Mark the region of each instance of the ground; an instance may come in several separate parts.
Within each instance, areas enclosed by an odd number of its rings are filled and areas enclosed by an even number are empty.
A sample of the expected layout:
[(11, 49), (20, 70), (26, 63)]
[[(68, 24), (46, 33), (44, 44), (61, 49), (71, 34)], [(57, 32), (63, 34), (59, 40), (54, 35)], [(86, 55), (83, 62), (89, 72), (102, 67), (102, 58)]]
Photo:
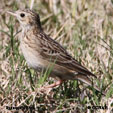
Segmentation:
[[(5, 113), (16, 112), (23, 112), (50, 113), (85, 113), (89, 112), (94, 113), (108, 113), (113, 112), (113, 1), (107, 0), (52, 0), (35, 0), (33, 4), (32, 3), (33, 0), (29, 1), (25, 0), (1, 0), (0, 3), (0, 111)], [(40, 15), (42, 25), (45, 32), (62, 45), (66, 48), (69, 53), (83, 65), (96, 75), (98, 79), (94, 80), (95, 85), (97, 85), (101, 90), (106, 92), (105, 96), (100, 93), (95, 91), (93, 87), (86, 86), (86, 85), (76, 80), (72, 81), (67, 81), (60, 86), (55, 88), (48, 94), (44, 92), (40, 92), (40, 87), (54, 82), (55, 80), (51, 78), (46, 77), (48, 74), (41, 74), (36, 72), (32, 69), (28, 67), (19, 47), (19, 43), (18, 39), (20, 35), (21, 31), (18, 21), (13, 17), (7, 14), (6, 11), (11, 10), (16, 11), (14, 10), (27, 8), (31, 7)], [(14, 106), (16, 108), (10, 108)]]

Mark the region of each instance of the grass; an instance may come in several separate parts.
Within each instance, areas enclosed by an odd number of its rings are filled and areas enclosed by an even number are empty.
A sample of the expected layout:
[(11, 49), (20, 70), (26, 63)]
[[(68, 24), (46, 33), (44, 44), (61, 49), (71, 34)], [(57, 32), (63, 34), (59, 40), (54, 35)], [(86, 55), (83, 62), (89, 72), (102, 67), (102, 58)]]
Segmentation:
[[(63, 1), (57, 0), (54, 2), (50, 0), (46, 1), (36, 1), (33, 5), (33, 9), (37, 12), (39, 12), (43, 28), (45, 32), (65, 47), (69, 53), (90, 70), (97, 76), (99, 80), (95, 80), (94, 82), (102, 91), (106, 91), (106, 96), (104, 96), (100, 93), (96, 92), (93, 88), (75, 80), (73, 81), (67, 81), (60, 86), (53, 89), (50, 94), (42, 93), (38, 90), (40, 85), (42, 86), (53, 83), (54, 79), (47, 77), (48, 73), (41, 74), (36, 72), (28, 67), (24, 58), (21, 53), (19, 47), (19, 43), (18, 39), (20, 35), (19, 23), (12, 17), (5, 13), (6, 10), (15, 10), (23, 8), (30, 7), (30, 2), (23, 0), (19, 2), (11, 1), (3, 2), (2, 0), (1, 5), (0, 26), (0, 108), (1, 112), (10, 112), (13, 110), (7, 110), (6, 106), (12, 107), (28, 106), (36, 108), (31, 110), (34, 112), (41, 113), (43, 112), (48, 113), (46, 112), (60, 113), (67, 112), (65, 113), (74, 112), (80, 112), (88, 113), (86, 112), (97, 113), (108, 113), (113, 112), (113, 76), (113, 40), (112, 36), (113, 32), (113, 14), (112, 16), (113, 4), (108, 0), (100, 1), (96, 0), (94, 1), (86, 0), (76, 1), (78, 0)], [(88, 106), (92, 107), (95, 106), (104, 106), (106, 105), (108, 109), (88, 109)], [(30, 109), (20, 109), (24, 112), (31, 112)], [(5, 11), (3, 10), (5, 7)]]

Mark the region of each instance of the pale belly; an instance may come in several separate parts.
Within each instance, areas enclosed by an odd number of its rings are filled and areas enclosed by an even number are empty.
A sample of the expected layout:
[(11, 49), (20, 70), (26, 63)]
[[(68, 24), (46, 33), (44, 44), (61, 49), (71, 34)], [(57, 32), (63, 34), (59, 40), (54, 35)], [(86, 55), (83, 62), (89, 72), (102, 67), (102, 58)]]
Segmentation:
[(41, 61), (40, 55), (38, 55), (38, 53), (34, 51), (34, 50), (29, 47), (27, 47), (29, 46), (25, 44), (21, 44), (20, 47), (24, 57), (29, 67), (30, 67), (37, 70), (42, 70), (43, 66), (42, 62)]

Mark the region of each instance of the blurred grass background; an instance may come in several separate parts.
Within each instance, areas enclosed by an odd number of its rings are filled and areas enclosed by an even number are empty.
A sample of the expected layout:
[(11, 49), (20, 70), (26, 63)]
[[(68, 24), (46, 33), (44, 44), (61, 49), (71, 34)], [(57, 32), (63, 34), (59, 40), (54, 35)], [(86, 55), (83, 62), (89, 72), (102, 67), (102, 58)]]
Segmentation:
[[(32, 0), (1, 0), (0, 3), (0, 111), (5, 113), (15, 112), (17, 110), (7, 110), (5, 106), (33, 106), (36, 108), (32, 112), (41, 113), (103, 113), (113, 113), (113, 1), (111, 0), (57, 0), (35, 0), (32, 5)], [(106, 97), (96, 91), (91, 87), (85, 85), (77, 81), (68, 81), (63, 84), (59, 87), (53, 89), (50, 94), (42, 93), (38, 90), (39, 85), (46, 85), (51, 83), (54, 81), (52, 78), (48, 78), (43, 84), (43, 75), (39, 76), (40, 74), (29, 68), (26, 63), (22, 55), (19, 47), (19, 43), (18, 39), (20, 35), (20, 29), (18, 21), (13, 17), (6, 13), (7, 10), (15, 10), (29, 8), (31, 7), (38, 13), (39, 13), (44, 31), (54, 39), (66, 48), (69, 53), (85, 66), (97, 76), (99, 80), (95, 80), (95, 84), (103, 91), (106, 91)], [(89, 109), (86, 107), (94, 105), (103, 106), (107, 105), (108, 109)], [(29, 109), (21, 109), (17, 112), (31, 112)]]

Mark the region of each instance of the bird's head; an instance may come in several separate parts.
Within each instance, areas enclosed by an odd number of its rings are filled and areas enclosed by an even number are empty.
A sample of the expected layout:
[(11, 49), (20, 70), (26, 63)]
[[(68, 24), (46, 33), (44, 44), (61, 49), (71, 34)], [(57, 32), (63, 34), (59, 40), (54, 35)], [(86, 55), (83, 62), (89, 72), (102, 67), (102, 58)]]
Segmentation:
[(14, 12), (10, 11), (8, 11), (6, 12), (14, 16), (15, 16), (20, 23), (21, 26), (24, 27), (32, 26), (37, 25), (41, 30), (41, 27), (40, 18), (38, 14), (33, 11), (29, 9), (26, 9), (22, 10), (18, 10)]

